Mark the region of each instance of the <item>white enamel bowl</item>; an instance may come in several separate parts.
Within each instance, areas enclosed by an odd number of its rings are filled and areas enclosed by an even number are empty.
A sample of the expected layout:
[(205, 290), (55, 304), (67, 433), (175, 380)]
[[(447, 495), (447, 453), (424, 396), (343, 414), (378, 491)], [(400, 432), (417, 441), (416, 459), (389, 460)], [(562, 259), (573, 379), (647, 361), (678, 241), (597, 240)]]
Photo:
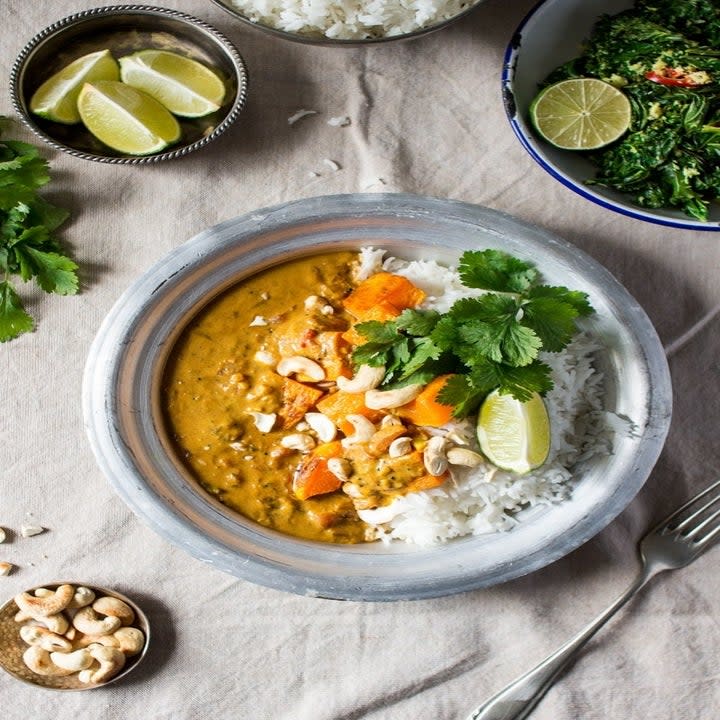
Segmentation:
[(601, 14), (615, 14), (633, 6), (632, 0), (606, 0), (602, 2), (588, 2), (584, 0), (546, 0), (537, 4), (517, 29), (506, 51), (502, 77), (502, 86), (506, 111), (514, 132), (531, 157), (545, 170), (566, 187), (602, 207), (636, 219), (683, 229), (720, 231), (720, 204), (715, 203), (707, 223), (696, 220), (677, 210), (647, 209), (633, 204), (629, 196), (610, 189), (585, 184), (587, 179), (594, 177), (596, 168), (580, 154), (555, 148), (538, 137), (529, 123), (528, 110), (543, 80), (558, 66), (580, 55), (583, 43), (590, 35), (593, 25)]
[[(121, 498), (165, 539), (220, 570), (263, 585), (312, 596), (359, 600), (415, 599), (455, 593), (498, 583), (536, 570), (566, 554), (599, 532), (630, 502), (645, 481), (663, 445), (671, 415), (671, 387), (664, 353), (651, 323), (639, 305), (609, 273), (575, 247), (539, 229), (492, 210), (454, 201), (395, 194), (361, 194), (318, 197), (257, 211), (206, 230), (172, 252), (128, 289), (103, 322), (89, 354), (84, 380), (83, 401), (87, 432), (99, 465)], [(632, 418), (637, 431), (617, 440), (614, 454), (576, 468), (572, 498), (558, 505), (526, 511), (522, 522), (510, 532), (464, 538), (431, 549), (399, 544), (334, 545), (301, 540), (266, 529), (230, 510), (202, 491), (175, 457), (163, 427), (160, 387), (165, 362), (179, 333), (198, 310), (224, 290), (257, 271), (292, 258), (338, 249), (358, 248), (365, 245), (382, 246), (399, 257), (433, 257), (452, 264), (466, 248), (499, 248), (537, 263), (547, 282), (586, 290), (597, 311), (590, 325), (605, 346), (597, 360), (607, 379), (607, 408)]]

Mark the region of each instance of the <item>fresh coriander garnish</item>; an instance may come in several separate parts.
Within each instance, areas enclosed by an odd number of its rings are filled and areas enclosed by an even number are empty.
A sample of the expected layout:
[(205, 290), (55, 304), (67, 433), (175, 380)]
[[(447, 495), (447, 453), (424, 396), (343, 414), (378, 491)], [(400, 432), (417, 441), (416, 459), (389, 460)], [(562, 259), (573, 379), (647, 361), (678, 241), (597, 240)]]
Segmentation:
[(18, 275), (24, 283), (34, 278), (44, 292), (64, 295), (75, 294), (78, 290), (77, 266), (68, 256), (52, 233), (68, 218), (68, 212), (49, 203), (38, 194), (38, 189), (49, 181), (48, 165), (34, 146), (23, 142), (0, 139), (0, 342), (5, 342), (33, 329), (34, 321), (24, 308), (21, 300), (10, 279), (12, 275)]
[(593, 312), (586, 293), (562, 287), (542, 284), (538, 270), (531, 264), (500, 251), (490, 249), (482, 251), (465, 251), (457, 269), (465, 287), (487, 291), (477, 297), (457, 300), (447, 313), (409, 309), (393, 320), (385, 322), (371, 321), (358, 324), (355, 329), (368, 340), (354, 351), (353, 360), (357, 365), (386, 366), (382, 387), (428, 382), (440, 374), (453, 373), (438, 396), (441, 403), (454, 406), (455, 417), (464, 417), (474, 412), (485, 397), (495, 389), (525, 402), (536, 392), (543, 395), (553, 387), (549, 367), (537, 358), (541, 351), (558, 352), (565, 348), (577, 330), (576, 320)]

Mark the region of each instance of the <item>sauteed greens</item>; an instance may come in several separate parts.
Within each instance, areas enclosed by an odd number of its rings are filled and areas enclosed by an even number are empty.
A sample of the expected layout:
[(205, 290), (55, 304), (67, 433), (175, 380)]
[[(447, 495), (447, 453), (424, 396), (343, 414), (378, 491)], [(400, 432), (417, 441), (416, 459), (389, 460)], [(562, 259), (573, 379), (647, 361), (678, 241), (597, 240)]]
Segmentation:
[(68, 256), (52, 233), (68, 218), (69, 212), (49, 203), (38, 194), (37, 190), (49, 181), (48, 165), (33, 145), (17, 141), (0, 140), (0, 342), (5, 342), (31, 330), (34, 326), (33, 319), (26, 311), (10, 277), (17, 274), (25, 283), (33, 278), (44, 292), (64, 295), (75, 294), (78, 290), (77, 266)]
[(632, 120), (629, 132), (617, 142), (590, 155), (598, 170), (597, 176), (589, 182), (629, 193), (638, 205), (650, 208), (679, 208), (692, 217), (707, 221), (709, 203), (720, 198), (720, 4), (715, 0), (637, 0), (634, 8), (613, 16), (602, 16), (597, 23), (582, 55), (557, 69), (547, 79), (547, 84), (574, 77), (597, 77), (619, 87), (627, 94), (632, 106)]

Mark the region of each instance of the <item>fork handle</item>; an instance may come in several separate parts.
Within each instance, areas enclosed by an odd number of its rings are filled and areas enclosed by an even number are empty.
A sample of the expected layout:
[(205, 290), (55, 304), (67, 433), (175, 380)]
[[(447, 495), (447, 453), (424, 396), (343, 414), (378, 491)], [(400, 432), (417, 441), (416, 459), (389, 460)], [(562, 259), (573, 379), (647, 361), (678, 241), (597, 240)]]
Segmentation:
[(564, 669), (572, 662), (580, 650), (611, 617), (639, 590), (643, 587), (655, 573), (644, 570), (640, 572), (635, 580), (625, 592), (583, 630), (535, 667), (518, 678), (500, 692), (473, 711), (466, 720), (525, 720)]

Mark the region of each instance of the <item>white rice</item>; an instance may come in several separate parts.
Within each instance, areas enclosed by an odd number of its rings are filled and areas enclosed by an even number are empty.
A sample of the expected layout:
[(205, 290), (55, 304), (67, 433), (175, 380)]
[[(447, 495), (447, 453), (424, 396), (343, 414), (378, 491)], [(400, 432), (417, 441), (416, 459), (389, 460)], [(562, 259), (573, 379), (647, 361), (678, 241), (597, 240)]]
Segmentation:
[[(541, 359), (551, 367), (554, 387), (545, 397), (551, 428), (551, 449), (547, 461), (537, 470), (521, 475), (500, 470), (488, 464), (473, 468), (451, 467), (451, 478), (440, 487), (400, 497), (388, 506), (359, 513), (362, 519), (374, 527), (378, 537), (385, 541), (394, 539), (422, 545), (432, 545), (458, 536), (509, 530), (519, 521), (517, 511), (540, 504), (558, 503), (570, 495), (573, 466), (594, 456), (611, 452), (614, 432), (629, 429), (625, 421), (603, 409), (603, 377), (593, 366), (593, 355), (601, 347), (586, 333), (579, 333), (562, 353), (542, 353)], [(365, 247), (360, 253), (358, 279), (383, 269), (405, 276), (428, 294), (423, 307), (444, 312), (459, 298), (475, 296), (483, 292), (464, 288), (456, 271), (432, 261), (406, 261), (384, 257), (384, 251)], [(468, 419), (436, 430), (437, 433), (460, 432), (470, 441), (470, 447), (477, 450), (473, 423)]]
[(232, 4), (246, 17), (252, 21), (275, 29), (312, 36), (322, 35), (328, 38), (353, 40), (405, 34), (454, 17), (468, 6), (467, 0), (367, 0), (363, 2), (356, 0), (232, 0)]

